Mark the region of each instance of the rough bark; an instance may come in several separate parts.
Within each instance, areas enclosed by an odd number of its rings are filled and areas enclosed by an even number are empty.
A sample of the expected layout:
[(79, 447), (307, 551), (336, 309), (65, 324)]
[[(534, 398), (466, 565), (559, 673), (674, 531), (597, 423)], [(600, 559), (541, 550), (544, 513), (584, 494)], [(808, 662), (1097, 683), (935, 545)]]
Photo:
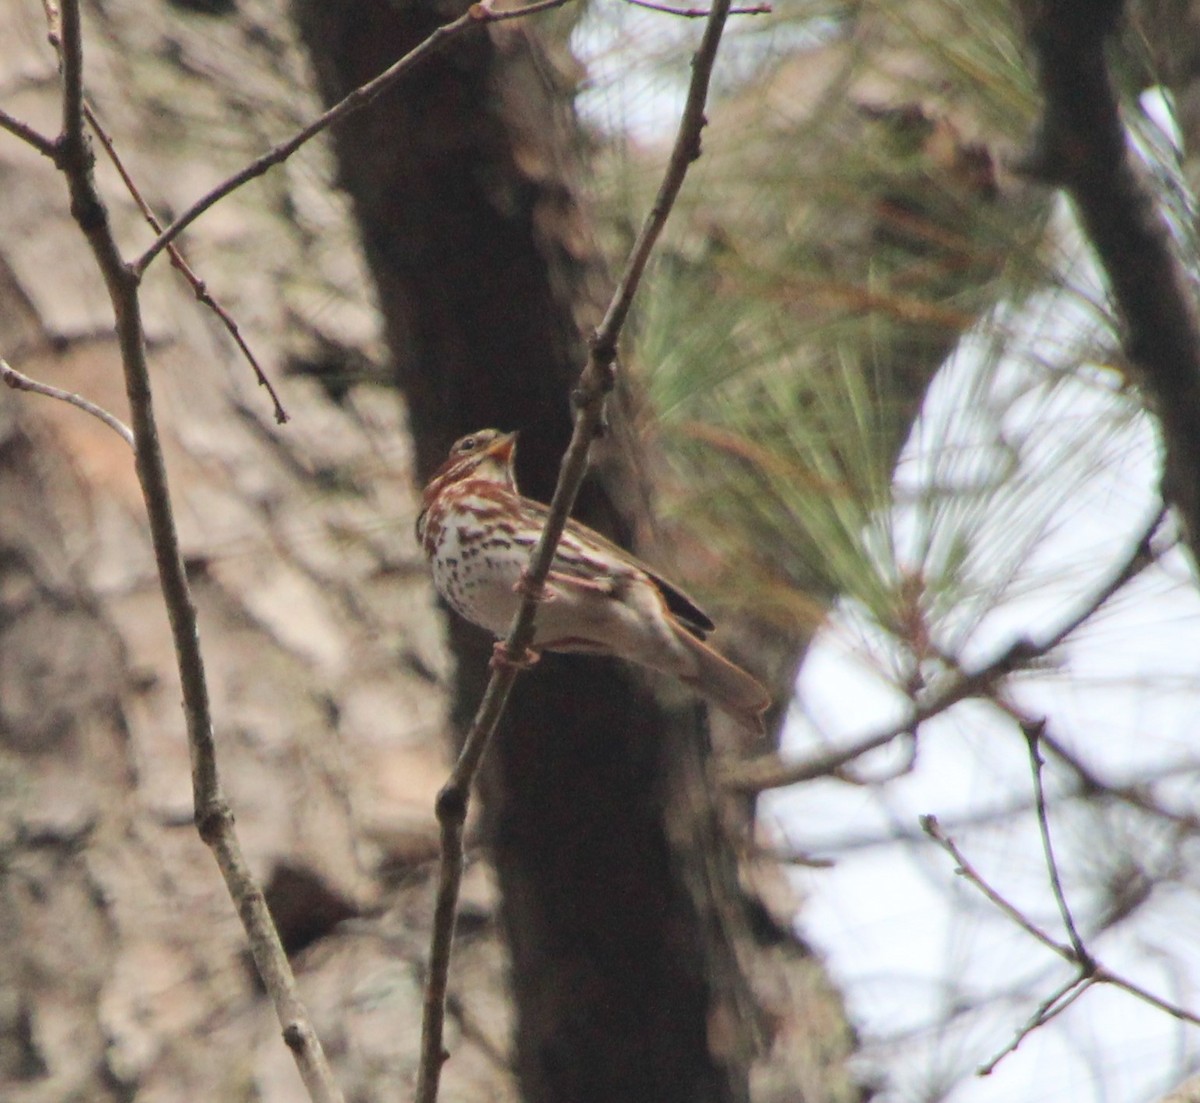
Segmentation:
[[(446, 758), (442, 733), (448, 673), (440, 624), (410, 531), (415, 512), (402, 411), (377, 371), (379, 336), (347, 212), (328, 188), (324, 156), (317, 150), (215, 210), (183, 240), (188, 257), (234, 314), (278, 382), (293, 420), (281, 431), (225, 335), (164, 262), (151, 274), (145, 294), (156, 389), (210, 668), (222, 768), (241, 831), (348, 1097), (381, 1098), (413, 1075), (434, 830), (431, 806)], [(240, 927), (191, 820), (189, 771), (174, 664), (128, 450), (117, 436), (77, 411), (36, 397), (0, 393), (0, 922), (5, 933), (0, 978), (0, 1095), (7, 1100), (257, 1098), (286, 1103), (302, 1098), (301, 1085), (246, 960)], [(87, 88), (148, 198), (163, 212), (175, 211), (318, 108), (283, 10), (262, 4), (227, 20), (134, 4), (106, 4), (85, 14)], [(99, 276), (68, 216), (66, 190), (50, 164), (6, 134), (0, 136), (0, 353), (26, 373), (83, 393), (124, 416), (121, 377)], [(468, 887), (452, 1032), (457, 1059), (446, 1077), (446, 1098), (510, 1098), (504, 953), (494, 925), (494, 890), (479, 869)], [(4, 108), (53, 134), (59, 91), (40, 6), (8, 4), (2, 10)], [(100, 171), (120, 232), (131, 248), (149, 237), (110, 169)]]

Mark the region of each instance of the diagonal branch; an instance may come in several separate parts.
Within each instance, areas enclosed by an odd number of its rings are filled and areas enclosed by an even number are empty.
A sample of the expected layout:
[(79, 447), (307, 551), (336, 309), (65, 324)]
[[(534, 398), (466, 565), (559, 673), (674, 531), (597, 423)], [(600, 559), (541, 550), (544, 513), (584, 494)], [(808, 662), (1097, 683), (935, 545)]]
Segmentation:
[(1089, 597), (1048, 636), (1037, 642), (1020, 637), (989, 661), (970, 671), (959, 671), (943, 690), (912, 709), (901, 723), (866, 736), (845, 747), (798, 762), (785, 762), (775, 753), (746, 761), (722, 763), (717, 770), (718, 783), (734, 792), (753, 793), (835, 775), (840, 769), (864, 754), (880, 748), (905, 735), (912, 735), (922, 724), (967, 699), (989, 695), (1000, 680), (1046, 657), (1161, 554), (1152, 547), (1152, 540), (1164, 520), (1165, 511), (1160, 508), (1142, 530), (1123, 561)]
[(39, 133), (35, 128), (5, 111), (0, 110), (0, 129), (7, 131), (26, 143), (43, 155), (53, 160), (57, 154), (56, 142)]
[(975, 1071), (978, 1076), (990, 1076), (1003, 1059), (1017, 1050), (1025, 1038), (1063, 1012), (1085, 993), (1097, 980), (1093, 977), (1080, 977), (1077, 973), (1067, 980), (1041, 1002), (1031, 1017), (1022, 1025), (1008, 1044)]
[[(706, 18), (712, 13), (709, 8), (687, 8), (659, 2), (655, 0), (626, 0), (630, 5), (681, 18), (692, 19)], [(763, 2), (751, 6), (731, 7), (728, 12), (729, 16), (742, 15), (773, 14), (771, 3)]]
[(37, 381), (13, 368), (4, 359), (0, 357), (0, 381), (12, 389), (38, 394), (67, 403), (95, 417), (119, 435), (132, 449), (134, 446), (133, 433), (120, 419), (103, 408), (78, 394)]
[[(999, 910), (1043, 945), (1072, 965), (1082, 966), (1083, 963), (1072, 946), (1059, 942), (1035, 923), (985, 880), (950, 837), (943, 832), (936, 816), (928, 814), (920, 817), (920, 825), (925, 834), (945, 851), (955, 862), (955, 871), (973, 885)], [(1090, 956), (1086, 959), (1090, 973), (1095, 967)]]
[[(255, 355), (244, 338), (236, 321), (225, 307), (209, 291), (205, 283), (195, 273), (174, 243), (169, 243), (166, 248), (172, 264), (190, 285), (197, 300), (211, 309), (218, 317), (251, 366), (260, 385), (266, 389), (273, 403), (275, 420), (280, 425), (290, 420), (277, 393)], [(136, 184), (116, 149), (114, 142), (90, 105), (84, 102), (85, 117), (103, 146), (109, 158), (148, 224), (157, 234), (162, 231), (161, 223)]]
[(1088, 951), (1079, 933), (1065, 894), (1058, 864), (1052, 843), (1043, 774), (1044, 762), (1040, 750), (1040, 741), (1046, 722), (1026, 720), (1019, 725), (1027, 743), (1034, 788), (1036, 816), (1048, 873), (1053, 893), (1072, 946), (1080, 962), (1091, 964)]
[(1067, 191), (1104, 270), (1125, 331), (1123, 343), (1160, 423), (1165, 445), (1164, 497), (1179, 509), (1194, 565), (1200, 558), (1200, 398), (1200, 328), (1194, 296), (1155, 198), (1131, 151), (1121, 117), (1118, 97), (1105, 56), (1105, 46), (1121, 20), (1122, 0), (1021, 0), (1020, 7), (1044, 98), (1043, 113), (1033, 146), (1022, 162), (1024, 172)]
[(519, 18), (562, 6), (570, 0), (539, 0), (518, 8), (494, 11), (489, 0), (481, 0), (456, 19), (435, 29), (429, 36), (378, 76), (353, 91), (331, 108), (198, 199), (166, 228), (131, 267), (139, 277), (157, 255), (196, 219), (221, 199), (284, 161), (315, 136), (371, 103), (401, 78), (446, 47), (451, 40), (472, 27)]
[(607, 311), (591, 339), (589, 355), (573, 397), (577, 413), (571, 440), (565, 453), (545, 526), (523, 577), (524, 598), (502, 647), (509, 660), (497, 663), (449, 779), (439, 794), (436, 807), (441, 833), (442, 852), (424, 1005), (416, 1103), (435, 1103), (444, 1058), (443, 1037), (446, 990), (457, 902), (463, 869), (463, 831), (473, 779), (504, 709), (511, 689), (532, 638), (538, 599), (587, 468), (590, 443), (602, 429), (605, 400), (614, 385), (617, 343), (647, 263), (673, 207), (691, 163), (700, 156), (704, 113), (712, 71), (732, 0), (715, 0), (699, 47), (692, 61), (692, 76), (672, 151), (659, 190), (633, 245)]

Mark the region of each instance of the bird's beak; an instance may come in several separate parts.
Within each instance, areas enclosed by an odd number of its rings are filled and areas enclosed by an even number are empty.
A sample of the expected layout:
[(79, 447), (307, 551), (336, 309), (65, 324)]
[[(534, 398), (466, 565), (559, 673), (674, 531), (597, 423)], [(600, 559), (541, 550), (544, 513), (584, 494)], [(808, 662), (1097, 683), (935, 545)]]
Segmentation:
[(488, 449), (489, 454), (506, 464), (510, 462), (515, 451), (518, 433), (514, 431), (499, 438)]

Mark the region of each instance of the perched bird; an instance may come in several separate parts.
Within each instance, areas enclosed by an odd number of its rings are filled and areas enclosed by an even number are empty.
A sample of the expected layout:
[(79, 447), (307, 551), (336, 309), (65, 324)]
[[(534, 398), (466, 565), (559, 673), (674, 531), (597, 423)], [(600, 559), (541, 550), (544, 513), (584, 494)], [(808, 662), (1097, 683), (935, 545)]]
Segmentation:
[[(687, 595), (638, 560), (583, 524), (569, 520), (555, 555), (536, 616), (533, 649), (617, 656), (680, 679), (747, 728), (760, 732), (770, 698), (760, 683), (703, 642), (714, 623)], [(546, 520), (548, 508), (519, 494), (514, 473), (516, 434), (487, 429), (464, 436), (453, 445), (448, 458), (425, 487), (416, 535), (431, 564), (436, 589), (461, 616), (501, 638), (506, 634), (519, 605), (522, 576)]]

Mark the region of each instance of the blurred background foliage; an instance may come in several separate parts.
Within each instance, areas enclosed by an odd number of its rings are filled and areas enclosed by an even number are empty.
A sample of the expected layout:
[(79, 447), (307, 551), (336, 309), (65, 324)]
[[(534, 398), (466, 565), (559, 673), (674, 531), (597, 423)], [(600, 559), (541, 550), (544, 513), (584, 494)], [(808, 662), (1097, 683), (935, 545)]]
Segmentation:
[[(1087, 391), (1090, 442), (1105, 439), (1093, 418), (1101, 407), (1118, 424), (1134, 416), (1103, 293), (1080, 258), (1082, 248), (1070, 220), (1044, 189), (1028, 186), (1014, 170), (1034, 123), (1037, 100), (1010, 4), (931, 0), (925, 3), (786, 3), (772, 13), (735, 17), (723, 84), (704, 146), (638, 307), (627, 357), (647, 390), (642, 431), (658, 437), (671, 471), (662, 505), (694, 537), (687, 565), (711, 597), (792, 635), (802, 623), (811, 632), (837, 597), (854, 601), (887, 631), (917, 647), (939, 618), (961, 615), (968, 590), (996, 589), (968, 569), (980, 560), (1027, 559), (1055, 511), (1106, 456), (1059, 441), (1053, 457), (1034, 441)], [(694, 28), (635, 7), (594, 5), (575, 39), (591, 75), (580, 102), (596, 133), (593, 185), (614, 254), (629, 237), (653, 187), (660, 144), (646, 101), (667, 102), (682, 86)], [(951, 408), (931, 409), (928, 389), (944, 366), (956, 382), (942, 379)], [(1045, 464), (1059, 472), (1054, 505), (1029, 493), (1045, 475)], [(631, 52), (649, 55), (649, 64), (628, 65)]]

